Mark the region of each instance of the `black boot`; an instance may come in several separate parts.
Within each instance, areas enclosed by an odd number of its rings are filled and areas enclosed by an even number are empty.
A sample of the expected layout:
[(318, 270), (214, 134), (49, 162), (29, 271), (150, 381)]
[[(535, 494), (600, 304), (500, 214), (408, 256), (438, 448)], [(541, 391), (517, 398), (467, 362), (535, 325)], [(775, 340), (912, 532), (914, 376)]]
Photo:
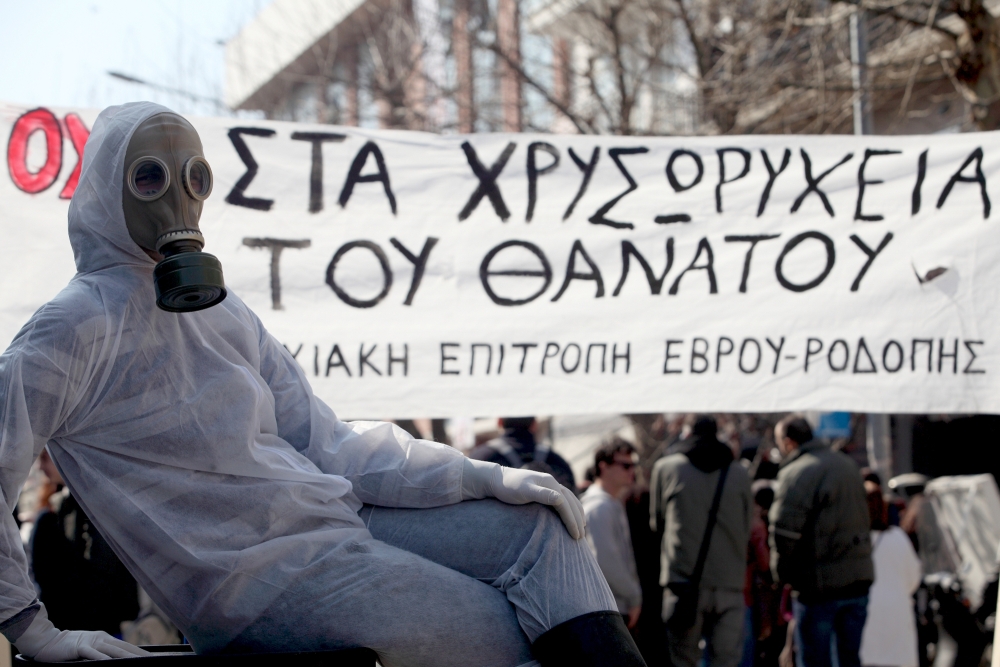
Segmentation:
[(571, 666), (576, 667), (647, 667), (620, 614), (616, 612), (603, 611), (589, 613), (569, 620), (547, 631), (534, 642), (531, 649), (537, 660), (545, 667)]

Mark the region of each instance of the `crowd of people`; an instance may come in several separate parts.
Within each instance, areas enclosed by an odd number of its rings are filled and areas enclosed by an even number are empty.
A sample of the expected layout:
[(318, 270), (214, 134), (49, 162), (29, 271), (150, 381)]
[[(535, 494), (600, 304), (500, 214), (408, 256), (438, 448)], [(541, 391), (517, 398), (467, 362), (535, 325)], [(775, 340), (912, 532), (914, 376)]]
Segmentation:
[[(771, 435), (780, 458), (772, 467), (748, 457), (738, 438), (722, 443), (714, 417), (689, 415), (682, 433), (652, 466), (648, 481), (636, 480), (638, 457), (634, 446), (618, 437), (606, 441), (594, 454), (594, 465), (581, 483), (588, 522), (588, 538), (648, 665), (727, 667), (856, 665), (913, 667), (929, 665), (925, 638), (918, 637), (918, 616), (913, 600), (923, 575), (913, 514), (897, 496), (889, 504), (880, 477), (814, 436), (806, 419), (793, 414), (778, 422)], [(650, 551), (655, 550), (660, 562), (650, 565)], [(967, 664), (978, 664), (981, 646)]]
[[(929, 664), (925, 637), (919, 637), (914, 598), (924, 570), (917, 555), (916, 503), (908, 513), (903, 498), (889, 494), (878, 475), (816, 437), (804, 416), (790, 415), (770, 429), (738, 429), (727, 423), (722, 434), (714, 417), (690, 415), (678, 419), (680, 431), (638, 480), (639, 456), (634, 445), (617, 436), (605, 440), (593, 453), (593, 465), (577, 484), (568, 462), (535, 438), (536, 424), (532, 418), (501, 419), (503, 434), (470, 450), (469, 457), (551, 473), (564, 485), (578, 488), (587, 519), (587, 538), (627, 623), (649, 665), (763, 666), (888, 665), (923, 667)], [(764, 438), (775, 445), (769, 457)]]
[[(715, 417), (688, 415), (682, 431), (649, 467), (648, 479), (636, 478), (640, 465), (636, 447), (619, 436), (608, 438), (593, 453), (593, 465), (578, 484), (567, 461), (536, 437), (537, 423), (533, 418), (501, 419), (502, 434), (466, 452), (470, 458), (552, 474), (561, 484), (579, 492), (586, 519), (588, 541), (624, 619), (649, 665), (724, 667), (858, 665), (913, 667), (927, 665), (927, 655), (920, 656), (913, 596), (923, 577), (912, 525), (905, 531), (906, 513), (898, 501), (887, 505), (881, 478), (814, 436), (807, 420), (793, 415), (778, 422), (770, 435), (781, 457), (777, 466), (744, 457), (746, 441), (722, 442)], [(39, 459), (40, 485), (31, 527), (25, 533), (33, 578), (50, 616), (66, 629), (101, 630), (137, 643), (158, 643), (182, 640), (166, 618), (148, 599), (73, 498), (47, 452)]]

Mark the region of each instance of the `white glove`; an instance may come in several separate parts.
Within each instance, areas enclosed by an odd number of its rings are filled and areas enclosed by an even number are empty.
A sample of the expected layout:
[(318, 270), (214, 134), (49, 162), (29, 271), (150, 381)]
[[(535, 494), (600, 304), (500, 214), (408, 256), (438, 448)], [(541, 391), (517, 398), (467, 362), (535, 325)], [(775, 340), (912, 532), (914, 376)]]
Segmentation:
[(149, 653), (137, 647), (117, 639), (102, 631), (60, 631), (53, 626), (43, 604), (27, 629), (14, 643), (20, 653), (38, 662), (61, 662), (81, 659), (92, 660), (105, 660), (113, 658), (128, 658), (148, 656)]
[(582, 505), (573, 492), (561, 485), (550, 474), (521, 469), (506, 468), (494, 463), (469, 459), (464, 462), (461, 490), (463, 500), (478, 499), (493, 497), (508, 504), (524, 504), (535, 502), (553, 507), (561, 518), (571, 536), (575, 539), (584, 537), (586, 522)]

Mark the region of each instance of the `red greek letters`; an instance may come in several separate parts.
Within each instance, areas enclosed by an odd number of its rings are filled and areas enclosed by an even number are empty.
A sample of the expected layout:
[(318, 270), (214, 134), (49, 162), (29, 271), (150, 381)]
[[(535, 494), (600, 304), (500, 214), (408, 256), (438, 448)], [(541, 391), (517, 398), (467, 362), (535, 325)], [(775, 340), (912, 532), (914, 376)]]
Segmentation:
[[(48, 109), (38, 108), (24, 113), (14, 123), (7, 145), (7, 165), (12, 182), (21, 190), (30, 194), (37, 194), (50, 188), (58, 179), (63, 163), (63, 137), (67, 135), (77, 155), (76, 163), (59, 195), (63, 199), (71, 199), (79, 181), (83, 152), (90, 131), (77, 114), (69, 113), (62, 122)], [(45, 161), (39, 169), (32, 171), (28, 164), (28, 147), (30, 138), (37, 132), (42, 132), (45, 140)]]

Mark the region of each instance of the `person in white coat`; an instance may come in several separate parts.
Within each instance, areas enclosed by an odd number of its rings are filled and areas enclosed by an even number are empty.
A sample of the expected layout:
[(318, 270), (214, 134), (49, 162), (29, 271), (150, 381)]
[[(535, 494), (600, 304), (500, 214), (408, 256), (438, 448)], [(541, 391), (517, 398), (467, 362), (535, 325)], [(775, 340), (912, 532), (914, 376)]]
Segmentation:
[(860, 656), (862, 664), (867, 667), (918, 667), (918, 641), (913, 599), (922, 577), (921, 563), (906, 533), (900, 527), (887, 525), (886, 508), (880, 487), (871, 481), (865, 484), (872, 527), (873, 558), (875, 577), (869, 593), (868, 614), (862, 637)]
[(226, 293), (218, 260), (200, 251), (205, 242), (198, 225), (203, 201), (212, 191), (212, 176), (196, 131), (187, 121), (159, 105), (138, 102), (102, 111), (86, 144), (79, 186), (69, 207), (69, 234), (79, 272), (62, 292), (35, 313), (0, 359), (0, 632), (24, 654), (43, 662), (139, 655), (143, 652), (100, 632), (67, 632), (55, 628), (35, 596), (11, 510), (32, 463), (46, 444), (67, 486), (131, 573), (200, 653), (306, 651), (362, 646), (375, 650), (384, 666), (554, 664), (592, 654), (577, 664), (643, 665), (584, 536), (583, 511), (577, 499), (548, 475), (467, 459), (451, 447), (413, 439), (391, 423), (341, 422), (328, 406), (314, 396), (302, 368), (235, 294)]

